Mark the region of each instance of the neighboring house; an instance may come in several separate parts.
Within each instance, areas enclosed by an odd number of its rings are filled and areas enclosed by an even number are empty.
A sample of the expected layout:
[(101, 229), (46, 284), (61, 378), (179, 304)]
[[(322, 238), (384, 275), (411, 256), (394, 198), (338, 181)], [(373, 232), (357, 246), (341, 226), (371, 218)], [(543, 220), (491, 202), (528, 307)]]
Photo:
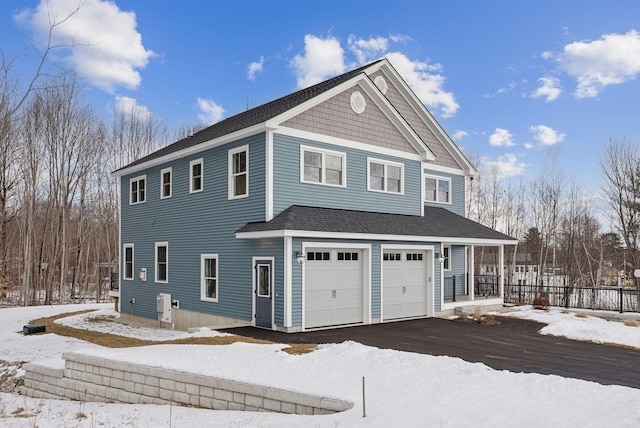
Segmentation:
[[(496, 295), (474, 300), (472, 265), (474, 246), (496, 246), (503, 255), (503, 246), (516, 244), (515, 240), (465, 218), (465, 182), (476, 171), (387, 60), (383, 59), (229, 118), (115, 171), (121, 182), (121, 262), (120, 297), (122, 317), (183, 329), (202, 326), (224, 327), (250, 325), (291, 332), (323, 327), (374, 323), (398, 319), (442, 315), (463, 304), (501, 305), (502, 284)], [(457, 276), (457, 303), (445, 295), (445, 279)]]

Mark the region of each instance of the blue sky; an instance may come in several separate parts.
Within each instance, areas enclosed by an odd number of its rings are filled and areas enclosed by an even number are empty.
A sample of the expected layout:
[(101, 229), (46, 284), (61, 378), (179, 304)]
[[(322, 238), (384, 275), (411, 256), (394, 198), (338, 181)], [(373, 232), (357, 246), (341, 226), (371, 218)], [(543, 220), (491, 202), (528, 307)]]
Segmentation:
[[(495, 163), (504, 177), (536, 177), (550, 152), (555, 152), (567, 179), (575, 177), (587, 192), (597, 193), (600, 180), (598, 155), (609, 138), (640, 140), (638, 97), (640, 93), (640, 2), (636, 1), (426, 1), (252, 1), (84, 0), (79, 13), (57, 28), (56, 42), (69, 43), (70, 38), (88, 45), (72, 50), (58, 49), (53, 60), (75, 69), (87, 84), (85, 94), (98, 112), (109, 118), (111, 108), (141, 108), (173, 129), (200, 121), (209, 124), (386, 55), (449, 134), (468, 153), (481, 160), (484, 169)], [(17, 58), (13, 66), (19, 74), (33, 70), (36, 57), (28, 40), (39, 41), (47, 27), (47, 3), (55, 16), (62, 17), (80, 0), (11, 0), (0, 2), (0, 45), (6, 58)]]

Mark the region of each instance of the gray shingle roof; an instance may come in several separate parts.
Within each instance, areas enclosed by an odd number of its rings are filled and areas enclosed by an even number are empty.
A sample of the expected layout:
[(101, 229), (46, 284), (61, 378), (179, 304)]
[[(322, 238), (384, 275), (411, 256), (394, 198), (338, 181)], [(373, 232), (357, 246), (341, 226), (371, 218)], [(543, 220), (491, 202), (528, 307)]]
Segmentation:
[(294, 230), (320, 232), (410, 236), (456, 238), (467, 238), (485, 240), (494, 240), (515, 241), (515, 239), (445, 209), (436, 207), (424, 207), (424, 216), (405, 215), (325, 208), (293, 205), (268, 222), (249, 222), (235, 233), (279, 231), (280, 230)]
[(381, 59), (328, 80), (290, 94), (275, 100), (243, 112), (223, 120), (198, 132), (154, 152), (119, 169), (120, 170), (140, 164), (196, 145), (269, 120), (329, 90), (341, 84), (362, 72), (367, 68), (383, 60)]

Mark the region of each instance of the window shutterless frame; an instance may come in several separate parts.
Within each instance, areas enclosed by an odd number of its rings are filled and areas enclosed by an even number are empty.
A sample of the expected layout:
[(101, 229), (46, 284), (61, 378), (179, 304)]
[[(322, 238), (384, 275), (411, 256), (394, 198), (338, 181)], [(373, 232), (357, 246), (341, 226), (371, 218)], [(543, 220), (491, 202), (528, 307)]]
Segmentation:
[(170, 198), (172, 195), (172, 168), (168, 167), (161, 170), (160, 175), (160, 198), (163, 199)]
[(218, 254), (201, 254), (201, 300), (205, 301), (216, 302), (218, 301), (218, 291), (219, 287), (218, 278)]
[(146, 174), (141, 176), (135, 177), (130, 179), (129, 192), (129, 204), (131, 205), (143, 203), (146, 201)]
[(155, 282), (160, 283), (168, 283), (168, 242), (155, 242)]
[(249, 197), (249, 145), (245, 145), (228, 151), (228, 200)]
[(203, 189), (203, 158), (190, 161), (189, 167), (190, 171), (189, 173), (190, 179), (190, 188), (189, 192), (192, 193), (201, 192)]
[(339, 187), (346, 187), (347, 166), (346, 153), (302, 145), (300, 147), (300, 181), (304, 183), (318, 184)]
[(134, 276), (134, 244), (123, 244), (123, 280), (133, 280)]
[(371, 158), (367, 158), (367, 190), (371, 191), (404, 195), (404, 164), (395, 162)]
[(451, 204), (452, 199), (451, 196), (451, 179), (449, 178), (431, 175), (424, 175), (425, 193), (425, 201), (434, 203)]

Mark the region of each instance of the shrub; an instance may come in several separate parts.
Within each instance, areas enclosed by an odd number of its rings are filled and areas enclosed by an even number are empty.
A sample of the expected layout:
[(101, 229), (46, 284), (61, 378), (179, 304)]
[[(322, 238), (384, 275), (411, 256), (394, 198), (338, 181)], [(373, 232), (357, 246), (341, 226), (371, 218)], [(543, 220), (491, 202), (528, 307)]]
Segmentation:
[(588, 313), (584, 311), (579, 311), (575, 313), (575, 316), (581, 318), (586, 318), (588, 317)]
[(533, 302), (533, 307), (536, 309), (541, 309), (546, 310), (549, 308), (550, 304), (548, 298), (542, 297), (536, 297)]
[(637, 327), (640, 326), (640, 322), (634, 319), (625, 319), (624, 321), (624, 325), (627, 326)]

